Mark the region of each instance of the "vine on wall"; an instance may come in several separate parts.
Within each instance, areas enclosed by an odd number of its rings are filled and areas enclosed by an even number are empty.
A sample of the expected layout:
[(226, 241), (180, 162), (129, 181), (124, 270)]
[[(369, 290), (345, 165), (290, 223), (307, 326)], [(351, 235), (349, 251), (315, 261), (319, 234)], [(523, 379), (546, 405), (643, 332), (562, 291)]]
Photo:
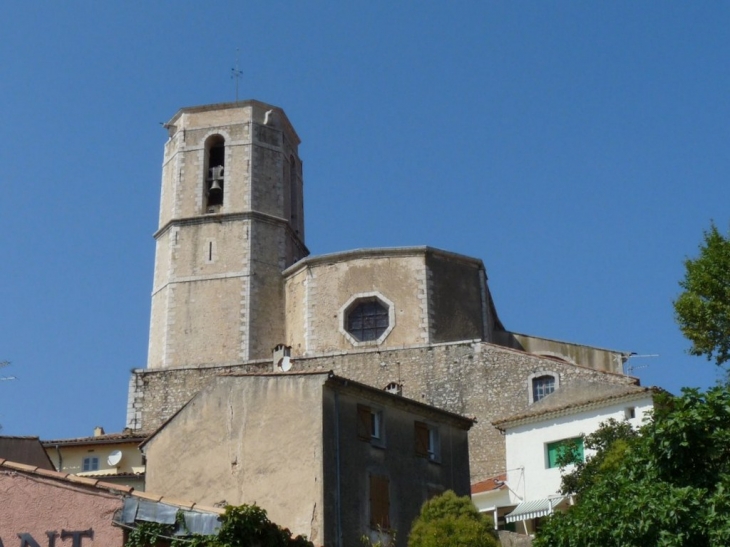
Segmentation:
[(270, 521), (265, 510), (255, 505), (244, 505), (238, 506), (228, 506), (221, 518), (222, 524), (217, 534), (211, 535), (190, 534), (185, 525), (183, 513), (179, 511), (175, 524), (164, 524), (153, 522), (141, 522), (129, 533), (125, 547), (315, 547), (304, 535), (293, 537), (290, 531)]

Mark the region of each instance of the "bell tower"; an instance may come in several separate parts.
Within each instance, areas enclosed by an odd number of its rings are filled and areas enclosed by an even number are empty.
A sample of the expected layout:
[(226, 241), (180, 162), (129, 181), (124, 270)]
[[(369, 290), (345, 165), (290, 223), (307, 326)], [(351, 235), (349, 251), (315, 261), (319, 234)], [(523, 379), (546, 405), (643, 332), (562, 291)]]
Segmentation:
[(308, 254), (304, 239), (302, 163), (298, 155), (299, 138), (282, 109), (252, 100), (240, 102), (183, 108), (165, 125), (170, 135), (164, 150), (159, 226), (155, 235), (156, 251), (151, 313), (148, 368), (241, 364), (249, 360), (270, 357), (272, 348), (284, 339), (284, 292), (282, 271)]

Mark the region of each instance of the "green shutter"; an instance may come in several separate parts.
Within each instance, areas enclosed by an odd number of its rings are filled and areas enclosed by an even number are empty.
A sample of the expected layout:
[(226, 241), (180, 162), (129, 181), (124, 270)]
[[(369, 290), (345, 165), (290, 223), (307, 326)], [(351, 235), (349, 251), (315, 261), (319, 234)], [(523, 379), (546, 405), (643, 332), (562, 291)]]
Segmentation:
[(574, 448), (576, 459), (580, 461), (584, 461), (584, 450), (583, 439), (577, 436), (576, 438), (566, 439), (547, 444), (547, 468), (553, 468), (558, 467), (557, 459), (567, 450)]

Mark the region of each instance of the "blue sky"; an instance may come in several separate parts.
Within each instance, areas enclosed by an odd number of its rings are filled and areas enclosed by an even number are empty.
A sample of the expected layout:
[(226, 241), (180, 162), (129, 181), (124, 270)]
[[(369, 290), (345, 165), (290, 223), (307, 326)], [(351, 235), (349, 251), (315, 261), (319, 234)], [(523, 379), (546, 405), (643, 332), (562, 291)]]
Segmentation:
[(687, 344), (673, 321), (672, 300), (677, 294), (685, 256), (693, 256), (712, 218), (725, 234), (730, 226), (730, 156), (727, 152), (730, 112), (730, 4), (715, 2), (256, 2), (69, 2), (5, 2), (0, 13), (0, 162), (4, 197), (0, 201), (0, 357), (13, 363), (0, 372), (18, 379), (0, 383), (0, 420), (4, 434), (57, 438), (91, 434), (95, 424), (116, 432), (124, 426), (129, 370), (145, 366), (162, 151), (167, 132), (161, 127), (180, 107), (234, 100), (236, 90), (230, 73), (240, 49), (240, 99), (255, 98), (284, 108), (303, 141), (307, 243), (313, 254), (365, 247), (425, 244), (481, 258), (486, 263), (490, 287), (503, 323), (510, 330), (650, 355), (629, 361), (643, 383), (677, 391), (683, 386), (707, 387), (716, 381), (716, 368), (702, 358), (686, 356)]

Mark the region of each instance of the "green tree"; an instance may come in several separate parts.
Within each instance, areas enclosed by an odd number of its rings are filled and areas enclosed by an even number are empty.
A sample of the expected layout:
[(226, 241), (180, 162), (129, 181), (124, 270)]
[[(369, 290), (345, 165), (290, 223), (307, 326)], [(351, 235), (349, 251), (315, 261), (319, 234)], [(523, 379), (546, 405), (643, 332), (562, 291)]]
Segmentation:
[(561, 494), (581, 494), (594, 483), (601, 474), (612, 472), (621, 462), (631, 440), (636, 438), (638, 434), (628, 421), (619, 421), (612, 418), (600, 425), (599, 429), (593, 433), (583, 437), (584, 447), (589, 450), (594, 451), (594, 455), (587, 458), (576, 458), (574, 454), (569, 453), (561, 454), (557, 462), (562, 469), (569, 465), (573, 465), (572, 470), (562, 475)]
[(534, 542), (535, 547), (581, 547), (596, 546), (647, 547), (651, 546), (674, 547), (724, 547), (730, 544), (730, 393), (726, 387), (718, 386), (703, 393), (697, 390), (684, 389), (681, 397), (658, 396), (652, 419), (634, 436), (615, 435), (614, 440), (609, 439), (585, 469), (589, 469), (594, 460), (599, 462), (586, 477), (580, 477), (581, 492), (577, 504), (566, 513), (554, 515), (547, 519)]
[(706, 356), (708, 360), (715, 360), (717, 365), (722, 365), (730, 360), (730, 238), (724, 237), (713, 223), (708, 231), (704, 231), (704, 242), (699, 246), (700, 252), (698, 258), (685, 260), (685, 278), (679, 283), (683, 291), (674, 302), (675, 317), (684, 335), (692, 344), (688, 352), (693, 355)]
[(478, 512), (468, 496), (460, 497), (450, 490), (428, 501), (423, 505), (419, 516), (414, 521), (408, 540), (408, 547), (491, 547), (499, 545), (493, 522), (491, 518)]

